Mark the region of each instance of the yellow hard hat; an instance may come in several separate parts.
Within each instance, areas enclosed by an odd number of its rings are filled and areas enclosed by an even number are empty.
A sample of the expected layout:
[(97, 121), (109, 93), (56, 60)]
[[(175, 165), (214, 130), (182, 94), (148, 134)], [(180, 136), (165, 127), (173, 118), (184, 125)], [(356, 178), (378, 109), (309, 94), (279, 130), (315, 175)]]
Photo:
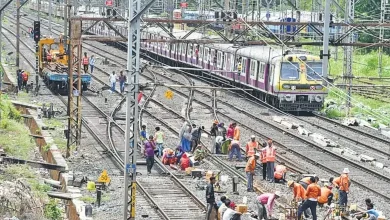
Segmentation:
[(288, 187), (291, 187), (293, 185), (294, 181), (291, 180), (287, 182)]

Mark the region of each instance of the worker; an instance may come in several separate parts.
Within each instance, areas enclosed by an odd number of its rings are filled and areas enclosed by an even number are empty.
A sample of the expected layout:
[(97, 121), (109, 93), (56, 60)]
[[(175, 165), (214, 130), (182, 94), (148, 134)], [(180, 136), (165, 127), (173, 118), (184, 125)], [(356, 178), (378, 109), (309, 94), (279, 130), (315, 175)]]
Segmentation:
[(310, 177), (310, 184), (307, 188), (305, 195), (307, 199), (305, 201), (299, 208), (298, 211), (298, 219), (301, 219), (302, 214), (305, 210), (309, 208), (311, 212), (313, 220), (317, 220), (316, 210), (318, 197), (321, 197), (321, 188), (317, 185), (315, 177)]
[[(123, 93), (124, 93), (125, 89), (125, 82), (127, 81), (127, 77), (123, 74), (123, 71), (120, 71), (119, 79), (120, 87), (120, 92)], [(92, 70), (93, 68), (91, 65), (91, 73), (92, 75)], [(139, 101), (138, 102), (139, 104)]]
[(158, 156), (160, 157), (162, 154), (163, 149), (164, 149), (163, 145), (164, 145), (165, 134), (161, 131), (160, 127), (156, 127), (155, 130), (156, 131), (154, 137), (155, 142), (157, 147), (158, 153), (157, 157)]
[(368, 203), (370, 204), (367, 204), (367, 211), (360, 212), (356, 213), (354, 213), (352, 217), (357, 216), (355, 217), (359, 220), (363, 218), (365, 219), (372, 220), (377, 220), (378, 216), (379, 218), (379, 213), (378, 211), (374, 209), (374, 207), (372, 203)]
[(154, 162), (154, 151), (156, 148), (153, 138), (153, 136), (149, 136), (149, 139), (146, 143), (145, 141), (144, 148), (145, 148), (144, 153), (146, 158), (147, 166), (147, 172), (149, 176), (151, 174), (151, 170), (153, 166)]
[(216, 181), (214, 176), (210, 176), (210, 181), (206, 188), (206, 197), (207, 207), (206, 220), (210, 220), (215, 219), (215, 214), (213, 214), (216, 209), (216, 205), (214, 191), (214, 185)]
[(306, 190), (308, 186), (310, 183), (310, 178), (312, 177), (306, 177), (302, 178), (299, 182), (299, 184), (301, 184), (305, 190)]
[(215, 141), (215, 139), (217, 135), (218, 127), (218, 121), (216, 120), (215, 119), (211, 127), (210, 131), (210, 135), (212, 139), (212, 143), (211, 147), (212, 145), (211, 153), (215, 154), (216, 153), (215, 144), (216, 139)]
[(95, 59), (93, 54), (89, 60), (89, 63), (91, 71), (91, 74), (93, 74), (94, 67), (95, 63)]
[(162, 161), (162, 162), (164, 165), (168, 165), (175, 164), (176, 162), (176, 158), (173, 150), (169, 148), (167, 148), (163, 150)]
[(179, 134), (180, 145), (182, 148), (184, 152), (190, 152), (191, 150), (191, 140), (192, 134), (191, 136), (192, 131), (192, 127), (190, 126), (188, 122), (184, 122)]
[(226, 135), (226, 138), (231, 139), (233, 139), (234, 135), (234, 130), (233, 123), (229, 125)]
[(193, 165), (192, 161), (188, 157), (186, 153), (184, 153), (181, 158), (179, 162), (179, 167), (180, 165), (181, 170), (186, 170), (186, 168), (191, 167), (193, 167)]
[(274, 148), (272, 140), (268, 140), (268, 147), (266, 148), (267, 172), (267, 177), (269, 181), (269, 182), (273, 183), (274, 181), (274, 165), (276, 154), (276, 149)]
[(86, 52), (85, 51), (84, 56), (82, 59), (83, 66), (84, 68), (84, 72), (86, 73), (88, 72), (89, 60), (89, 59)]
[(240, 139), (240, 130), (236, 123), (233, 123), (234, 132), (233, 139), (239, 141)]
[(147, 139), (146, 125), (142, 125), (141, 127), (140, 138), (142, 143), (144, 143)]
[(182, 146), (177, 146), (175, 151), (175, 155), (177, 163), (179, 162), (183, 154), (185, 153), (181, 147)]
[(194, 152), (200, 141), (201, 136), (202, 132), (202, 127), (204, 126), (199, 126), (197, 129), (196, 124), (192, 124), (191, 141), (191, 148), (192, 152)]
[(240, 61), (239, 60), (237, 67), (238, 72), (241, 72), (242, 68), (242, 65)]
[(265, 219), (272, 218), (272, 213), (275, 202), (276, 199), (280, 197), (280, 193), (281, 192), (277, 191), (274, 193), (268, 193), (262, 194), (256, 198), (256, 203), (258, 210), (258, 219)]
[(23, 70), (22, 71), (22, 88), (26, 89), (27, 84), (28, 80), (29, 77), (28, 72), (27, 72)]
[(349, 170), (348, 168), (344, 168), (343, 172), (340, 177), (341, 178), (335, 178), (333, 181), (333, 183), (338, 190), (339, 194), (339, 206), (342, 207), (346, 207), (348, 200), (348, 196), (350, 183), (349, 174)]
[(260, 160), (262, 164), (262, 172), (263, 180), (266, 180), (267, 168), (267, 159), (266, 155), (267, 143), (265, 142), (263, 142), (262, 147), (264, 148), (260, 149)]
[(231, 203), (228, 206), (228, 207), (224, 213), (222, 217), (222, 220), (233, 220), (240, 219), (240, 216), (243, 215), (239, 212), (238, 212), (235, 210), (236, 206), (234, 202), (228, 201)]
[(224, 137), (220, 136), (217, 136), (215, 139), (215, 144), (216, 154), (221, 154), (222, 152), (222, 146), (224, 142)]
[(117, 79), (115, 72), (114, 70), (110, 76), (109, 75), (109, 80), (111, 87), (111, 92), (115, 92), (116, 83)]
[(219, 123), (218, 127), (217, 136), (221, 136), (225, 139), (224, 140), (226, 139), (226, 135), (227, 131), (225, 127), (224, 128), (224, 123), (222, 122), (220, 123)]
[(247, 175), (247, 191), (250, 192), (254, 192), (253, 185), (253, 180), (255, 172), (256, 165), (256, 161), (258, 160), (260, 156), (259, 153), (256, 153), (256, 154), (250, 157), (246, 165), (245, 170), (245, 171)]
[(282, 183), (286, 182), (285, 178), (286, 178), (287, 169), (284, 162), (282, 162), (275, 167), (274, 178), (276, 183)]
[(204, 159), (206, 155), (205, 156), (205, 151), (203, 150), (201, 145), (198, 145), (198, 146), (194, 153), (194, 160), (199, 162), (200, 161)]
[(293, 199), (297, 202), (299, 202), (305, 200), (305, 190), (301, 184), (295, 182), (290, 180), (289, 182), (288, 180), (287, 186), (293, 190)]
[(248, 158), (254, 155), (256, 151), (260, 150), (259, 149), (259, 145), (254, 135), (252, 135), (251, 138), (251, 140), (247, 143), (245, 152), (247, 157)]
[(240, 153), (241, 149), (240, 144), (238, 140), (235, 140), (231, 141), (231, 143), (229, 147), (229, 160), (232, 161), (234, 153), (236, 156), (236, 160), (241, 161), (241, 151)]
[(18, 89), (21, 90), (22, 88), (22, 80), (23, 82), (22, 75), (22, 71), (23, 70), (19, 69), (17, 71), (17, 77)]
[(325, 183), (323, 187), (321, 187), (321, 195), (322, 196), (318, 197), (318, 204), (321, 206), (325, 204), (330, 205), (332, 201), (333, 197), (333, 194), (330, 188), (328, 183)]
[(221, 199), (221, 203), (222, 203), (220, 207), (218, 209), (218, 219), (220, 220), (222, 219), (223, 215), (228, 208), (230, 204), (230, 200), (228, 199), (224, 196), (222, 196)]

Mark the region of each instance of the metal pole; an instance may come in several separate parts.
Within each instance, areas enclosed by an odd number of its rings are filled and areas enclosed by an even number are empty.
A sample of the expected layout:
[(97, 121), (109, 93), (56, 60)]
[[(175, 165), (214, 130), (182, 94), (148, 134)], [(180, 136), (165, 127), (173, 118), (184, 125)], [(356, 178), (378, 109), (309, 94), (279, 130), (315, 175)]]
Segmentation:
[(19, 62), (20, 44), (20, 0), (17, 0), (16, 3), (17, 10), (16, 15), (17, 18), (16, 19), (17, 24), (16, 25), (16, 61), (15, 63), (18, 70), (19, 68)]
[(37, 6), (38, 12), (37, 11), (38, 21), (40, 21), (40, 12), (41, 0), (38, 0)]
[(328, 52), (329, 42), (329, 33), (330, 15), (330, 6), (331, 0), (326, 0), (325, 9), (324, 31), (323, 34), (323, 53), (322, 68), (323, 76), (326, 77), (328, 76), (328, 68), (329, 56)]
[[(123, 219), (126, 220), (130, 219), (135, 220), (136, 212), (135, 202), (136, 196), (136, 166), (137, 154), (136, 154), (138, 139), (138, 104), (137, 99), (139, 91), (140, 52), (140, 20), (139, 18), (132, 23), (130, 21), (135, 15), (140, 13), (141, 9), (141, 0), (129, 0), (129, 11), (130, 9), (128, 25), (128, 43), (127, 66), (127, 90), (126, 101), (127, 101), (126, 116), (125, 151), (124, 178), (124, 202)], [(129, 188), (130, 190), (130, 210), (128, 210), (129, 198)], [(129, 181), (131, 178), (131, 184), (129, 187)], [(130, 211), (130, 215), (128, 215), (128, 211)]]
[[(64, 30), (63, 34), (64, 40), (64, 48), (67, 48), (68, 40), (68, 15), (70, 12), (69, 8), (68, 10), (68, 5), (70, 1), (71, 0), (64, 0), (64, 5), (63, 9), (64, 17)], [(68, 52), (67, 55), (69, 60), (70, 55), (71, 55), (68, 50)]]
[(48, 25), (50, 37), (52, 34), (51, 26), (52, 18), (52, 0), (49, 0), (49, 11), (48, 9), (49, 13), (49, 25)]
[[(0, 65), (2, 65), (2, 25), (3, 15), (2, 11), (0, 11)], [(3, 73), (4, 75), (3, 68), (0, 73), (0, 93), (1, 95), (2, 87), (2, 83)], [(2, 0), (0, 0), (0, 5), (2, 2)]]
[[(381, 77), (382, 75), (382, 60), (383, 50), (383, 46), (380, 46), (378, 50), (378, 76)], [(380, 20), (380, 24), (383, 24), (385, 21), (385, 1), (387, 0), (381, 0), (381, 7)], [(384, 34), (384, 27), (382, 26), (380, 27), (379, 42), (381, 43), (383, 42)]]

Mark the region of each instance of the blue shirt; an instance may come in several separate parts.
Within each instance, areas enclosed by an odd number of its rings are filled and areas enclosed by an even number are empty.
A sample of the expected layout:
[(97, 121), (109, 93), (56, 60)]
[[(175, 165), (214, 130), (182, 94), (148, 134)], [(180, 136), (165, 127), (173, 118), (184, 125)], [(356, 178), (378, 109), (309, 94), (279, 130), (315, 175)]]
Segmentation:
[(379, 215), (378, 211), (375, 210), (375, 209), (371, 209), (367, 211), (368, 214), (376, 216), (378, 219)]
[(144, 130), (143, 129), (140, 133), (142, 138), (146, 139), (146, 131)]

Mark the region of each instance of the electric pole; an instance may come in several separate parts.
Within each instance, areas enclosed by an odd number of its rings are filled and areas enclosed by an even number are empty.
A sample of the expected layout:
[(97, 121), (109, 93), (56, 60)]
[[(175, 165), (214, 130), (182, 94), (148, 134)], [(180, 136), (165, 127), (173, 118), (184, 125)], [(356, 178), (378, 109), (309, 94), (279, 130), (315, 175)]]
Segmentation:
[(15, 62), (17, 69), (20, 69), (19, 65), (19, 61), (20, 45), (20, 0), (16, 0), (16, 9), (17, 7), (16, 16), (16, 23), (17, 21), (16, 28), (16, 64)]
[[(353, 77), (352, 69), (352, 65), (353, 47), (351, 46), (345, 46), (344, 49), (344, 81), (347, 86), (346, 88), (347, 90), (347, 114), (349, 117), (351, 105), (351, 95), (352, 75)], [(347, 0), (346, 4), (345, 21), (347, 24), (352, 22), (354, 18), (354, 8), (355, 0)], [(354, 35), (352, 31), (351, 31), (349, 35), (347, 36), (346, 41), (348, 43), (353, 43), (354, 39)], [(354, 27), (347, 27), (347, 31), (352, 28)]]
[(323, 77), (328, 77), (328, 72), (329, 54), (329, 32), (330, 26), (329, 28), (330, 22), (330, 6), (331, 0), (325, 0), (325, 18), (324, 23), (323, 42), (323, 53), (322, 67)]
[[(141, 0), (129, 0), (129, 9), (130, 11), (128, 19), (128, 36), (127, 71), (127, 84), (126, 107), (126, 122), (125, 145), (124, 184), (124, 194), (123, 203), (124, 207), (123, 214), (123, 219), (126, 220), (130, 219), (135, 220), (136, 212), (135, 214), (136, 208), (136, 189), (137, 185), (136, 180), (136, 169), (138, 134), (138, 125), (139, 121), (138, 110), (138, 104), (137, 99), (139, 91), (139, 85), (140, 63), (141, 63), (140, 56), (140, 38), (141, 22), (139, 16), (132, 24), (131, 21), (134, 16), (138, 15), (141, 11)], [(131, 180), (131, 185), (129, 185), (129, 180)], [(129, 196), (129, 189), (130, 191), (130, 199)]]
[(48, 9), (49, 13), (49, 27), (48, 25), (49, 31), (50, 36), (49, 34), (50, 37), (52, 34), (51, 26), (52, 20), (52, 0), (49, 0), (49, 11)]

